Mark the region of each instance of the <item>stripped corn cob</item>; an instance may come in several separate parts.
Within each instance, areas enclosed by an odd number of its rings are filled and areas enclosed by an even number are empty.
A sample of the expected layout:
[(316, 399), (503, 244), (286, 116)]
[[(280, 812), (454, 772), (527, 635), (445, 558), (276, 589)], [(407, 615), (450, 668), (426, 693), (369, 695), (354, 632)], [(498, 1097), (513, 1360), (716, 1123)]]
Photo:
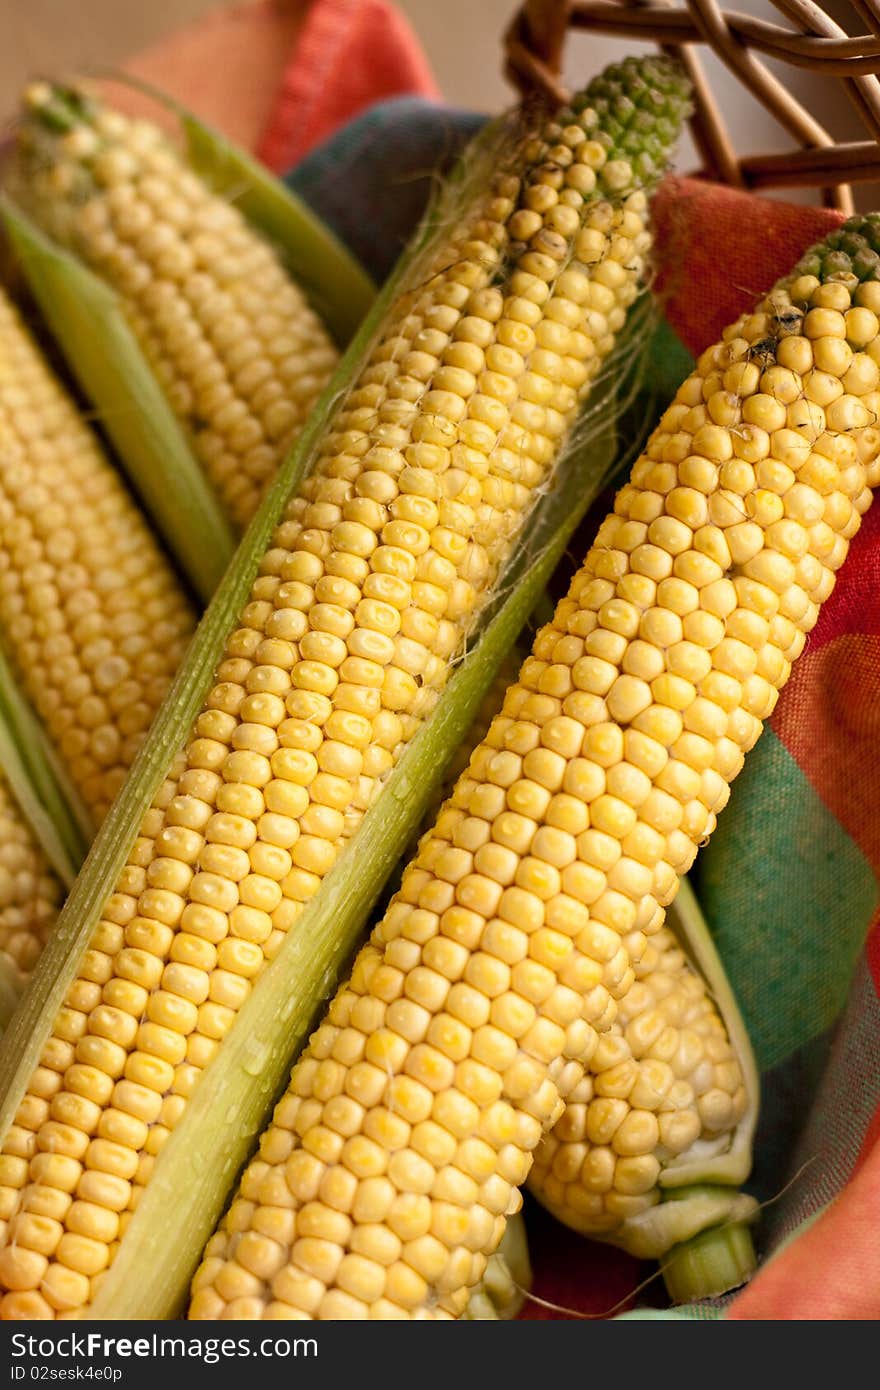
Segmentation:
[(57, 917), (63, 898), (63, 888), (48, 862), (4, 779), (0, 775), (0, 950), (10, 957), (24, 978), (32, 970)]
[(110, 806), (180, 662), (196, 620), (174, 574), (121, 481), (28, 334), (15, 308), (0, 290), (0, 643), (8, 654), (21, 687), (34, 706), (95, 823), (99, 823)]
[(722, 1151), (746, 1110), (747, 1098), (741, 1067), (706, 985), (690, 965), (672, 933), (666, 927), (650, 938), (642, 959), (634, 968), (635, 982), (619, 1005), (616, 1023), (599, 1040), (583, 1078), (568, 1096), (562, 1117), (537, 1148), (527, 1186), (557, 1218), (582, 1233), (628, 1246), (631, 1218), (662, 1200), (660, 1181), (665, 1166), (699, 1145), (703, 1155)]
[(118, 291), (131, 324), (175, 412), (190, 433), (196, 455), (234, 525), (244, 529), (336, 363), (337, 355), (329, 336), (269, 244), (251, 228), (237, 208), (209, 191), (156, 125), (126, 117), (77, 92), (39, 84), (29, 89), (12, 186), (16, 198), (54, 239), (77, 253)]
[[(667, 410), (553, 619), (539, 634), (504, 707), (402, 879), (402, 886), (309, 1043), (194, 1281), (191, 1318), (294, 1318), (440, 1317), (458, 1315), (514, 1210), (540, 1140), (558, 1121), (635, 983), (634, 968), (715, 819), (827, 597), (879, 477), (880, 217), (851, 223), (705, 352)], [(631, 1110), (615, 1133), (615, 1152), (641, 1151), (641, 1122)]]
[[(49, 1317), (88, 1306), (165, 1142), (258, 976), (321, 883), (400, 752), (430, 709), (502, 566), (631, 302), (649, 238), (640, 181), (656, 175), (656, 162), (638, 153), (654, 129), (659, 152), (672, 140), (686, 101), (676, 69), (655, 62), (618, 69), (616, 136), (606, 137), (590, 99), (526, 135), (436, 252), (418, 287), (401, 295), (323, 442), (314, 471), (278, 527), (191, 737), (154, 803), (92, 941), (0, 1156), (0, 1214), (6, 1224), (0, 1263), (3, 1318)], [(47, 1219), (31, 1214), (38, 1190)]]

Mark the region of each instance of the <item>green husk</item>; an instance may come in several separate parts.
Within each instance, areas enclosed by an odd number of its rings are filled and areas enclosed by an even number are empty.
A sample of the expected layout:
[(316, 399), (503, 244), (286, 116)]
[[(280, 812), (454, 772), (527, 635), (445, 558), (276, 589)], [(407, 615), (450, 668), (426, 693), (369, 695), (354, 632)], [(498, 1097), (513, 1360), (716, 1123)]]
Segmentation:
[(760, 1085), (756, 1060), (742, 1016), (690, 882), (684, 878), (671, 908), (673, 929), (707, 984), (724, 1023), (741, 1068), (747, 1096), (747, 1108), (724, 1154), (711, 1154), (711, 1145), (701, 1154), (699, 1144), (661, 1173), (660, 1183), (666, 1190), (665, 1199), (655, 1210), (665, 1226), (665, 1239), (676, 1238), (660, 1259), (667, 1292), (675, 1302), (690, 1302), (719, 1296), (746, 1283), (756, 1268), (757, 1260), (749, 1225), (757, 1217), (758, 1205), (753, 1198), (735, 1191), (751, 1171), (753, 1139), (759, 1113)]
[[(758, 1203), (732, 1186), (705, 1184), (685, 1189), (680, 1197), (678, 1190), (670, 1190), (666, 1199), (630, 1218), (622, 1229), (621, 1239), (616, 1234), (612, 1242), (639, 1259), (663, 1261), (672, 1249), (699, 1236), (712, 1228), (720, 1232), (732, 1224), (746, 1224), (757, 1214)], [(710, 1297), (708, 1290), (698, 1296)]]
[(0, 769), (18, 805), (51, 865), (65, 886), (70, 887), (86, 855), (94, 830), (91, 819), (28, 702), (23, 698), (5, 657), (0, 650)]
[(688, 880), (684, 877), (668, 913), (670, 925), (698, 972), (707, 983), (711, 996), (719, 1012), (741, 1068), (747, 1096), (747, 1108), (723, 1154), (714, 1153), (710, 1144), (703, 1150), (697, 1144), (663, 1169), (659, 1182), (667, 1188), (707, 1184), (738, 1186), (748, 1177), (752, 1164), (752, 1147), (760, 1103), (760, 1082), (756, 1060), (742, 1015), (694, 892)]
[(740, 1220), (731, 1211), (722, 1224), (705, 1229), (685, 1242), (672, 1247), (662, 1259), (661, 1265), (667, 1290), (674, 1302), (683, 1303), (721, 1296), (747, 1282), (756, 1268), (757, 1261), (747, 1215), (745, 1220)]
[(1, 195), (0, 210), (7, 233), (35, 299), (85, 396), (92, 402), (135, 491), (149, 511), (175, 559), (202, 601), (208, 602), (236, 550), (231, 527), (131, 329), (116, 293), (81, 261), (49, 239), (7, 196)]

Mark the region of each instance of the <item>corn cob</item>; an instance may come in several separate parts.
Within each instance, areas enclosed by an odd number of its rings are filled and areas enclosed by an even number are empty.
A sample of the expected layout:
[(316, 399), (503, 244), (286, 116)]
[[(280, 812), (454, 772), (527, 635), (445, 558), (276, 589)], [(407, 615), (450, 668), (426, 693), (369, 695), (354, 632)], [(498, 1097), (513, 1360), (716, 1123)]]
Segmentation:
[[(0, 1211), (6, 1225), (0, 1264), (3, 1318), (46, 1317), (87, 1306), (146, 1185), (159, 1152), (258, 976), (331, 867), (400, 753), (430, 709), (504, 562), (634, 296), (648, 240), (641, 180), (655, 178), (658, 164), (642, 148), (667, 149), (687, 101), (676, 69), (651, 62), (618, 69), (616, 137), (604, 135), (588, 94), (573, 110), (523, 135), (461, 224), (438, 246), (416, 289), (402, 293), (319, 449), (315, 469), (277, 529), (185, 751), (169, 772), (115, 889), (2, 1149)], [(46, 1222), (33, 1218), (31, 1203), (45, 1200)]]
[(329, 336), (272, 248), (249, 225), (238, 208), (215, 194), (196, 176), (159, 128), (144, 120), (132, 120), (73, 89), (38, 84), (29, 89), (11, 186), (16, 199), (59, 244), (72, 249), (118, 292), (133, 329), (176, 414), (188, 432), (197, 457), (233, 524), (243, 531), (336, 363), (337, 355)]
[[(509, 1219), (500, 1247), (488, 1260), (484, 1276), (472, 1293), (462, 1317), (467, 1320), (514, 1319), (520, 1310), (532, 1279), (525, 1226), (521, 1214)], [(459, 777), (467, 767), (474, 749), (481, 743), (500, 708), (508, 685), (515, 678), (525, 649), (517, 642), (500, 664), (463, 739), (450, 761), (436, 795), (421, 821), (421, 826), (401, 860), (401, 865), (416, 847), (421, 833), (428, 830)], [(386, 894), (393, 892), (394, 880), (386, 886)]]
[(742, 1070), (721, 1018), (700, 976), (691, 968), (673, 933), (665, 927), (650, 939), (641, 961), (634, 968), (635, 983), (620, 1002), (615, 1024), (600, 1038), (583, 1078), (568, 1097), (562, 1118), (538, 1146), (528, 1182), (529, 1189), (556, 1217), (583, 1234), (611, 1241), (644, 1256), (635, 1217), (661, 1201), (663, 1169), (685, 1155), (723, 1153), (749, 1102)]
[(34, 706), (96, 825), (102, 820), (122, 782), (186, 648), (195, 623), (193, 611), (129, 494), (28, 334), (15, 308), (0, 290), (0, 638), (21, 687)]
[(30, 973), (53, 926), (63, 899), (63, 887), (43, 853), (4, 779), (0, 776), (0, 950), (10, 957), (23, 978)]
[[(879, 478), (880, 217), (850, 222), (705, 352), (658, 425), (552, 622), (542, 629), (499, 716), (404, 875), (402, 885), (305, 1051), (193, 1283), (191, 1318), (348, 1318), (458, 1315), (513, 1211), (541, 1139), (558, 1121), (635, 983), (634, 969), (721, 807), (828, 595)], [(623, 1119), (613, 1138), (617, 1155), (642, 1149), (641, 1123)]]

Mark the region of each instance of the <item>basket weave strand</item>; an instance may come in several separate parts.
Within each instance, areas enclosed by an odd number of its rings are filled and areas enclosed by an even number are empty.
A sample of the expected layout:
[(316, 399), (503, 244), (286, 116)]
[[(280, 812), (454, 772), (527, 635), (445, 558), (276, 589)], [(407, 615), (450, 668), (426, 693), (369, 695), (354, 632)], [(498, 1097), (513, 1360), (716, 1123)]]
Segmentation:
[[(813, 0), (771, 0), (786, 24), (724, 10), (713, 0), (525, 0), (506, 33), (506, 73), (521, 92), (543, 91), (558, 101), (568, 95), (560, 76), (565, 41), (569, 28), (657, 43), (665, 52), (676, 52), (687, 67), (695, 92), (693, 135), (706, 175), (733, 186), (747, 189), (820, 187), (825, 203), (849, 214), (853, 208), (850, 183), (880, 181), (880, 52), (880, 0), (852, 0), (866, 32), (852, 37)], [(796, 147), (781, 154), (737, 154), (698, 57), (699, 45), (709, 46), (796, 142)], [(766, 57), (840, 81), (866, 132), (865, 140), (837, 142), (766, 65)]]

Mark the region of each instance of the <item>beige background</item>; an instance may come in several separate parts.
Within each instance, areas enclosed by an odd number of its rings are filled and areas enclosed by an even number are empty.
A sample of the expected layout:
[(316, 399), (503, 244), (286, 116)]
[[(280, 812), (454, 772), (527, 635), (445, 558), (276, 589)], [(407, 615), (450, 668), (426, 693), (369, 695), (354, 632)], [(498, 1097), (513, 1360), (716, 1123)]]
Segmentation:
[[(21, 82), (30, 74), (107, 66), (214, 7), (211, 0), (47, 0), (0, 0), (0, 119), (12, 112)], [(422, 39), (444, 92), (450, 101), (487, 110), (496, 109), (509, 95), (500, 75), (500, 37), (517, 0), (396, 0)], [(718, 65), (710, 71), (738, 147), (750, 150), (784, 148), (788, 141), (769, 116), (741, 90), (737, 82)], [(839, 139), (858, 133), (859, 127), (837, 83), (817, 80), (799, 70), (787, 69), (787, 80)], [(579, 35), (570, 45), (568, 56), (569, 77), (595, 72), (607, 59), (626, 51), (626, 45), (614, 40), (595, 40)], [(826, 0), (826, 6), (853, 32), (860, 27), (847, 0)], [(736, 0), (734, 8), (777, 20), (778, 16), (769, 0)], [(683, 149), (679, 167), (693, 163), (692, 151)]]
[(111, 64), (170, 30), (211, 9), (215, 0), (0, 0), (0, 111), (5, 117), (15, 106), (17, 94), (23, 80), (34, 74), (70, 70), (78, 67)]

